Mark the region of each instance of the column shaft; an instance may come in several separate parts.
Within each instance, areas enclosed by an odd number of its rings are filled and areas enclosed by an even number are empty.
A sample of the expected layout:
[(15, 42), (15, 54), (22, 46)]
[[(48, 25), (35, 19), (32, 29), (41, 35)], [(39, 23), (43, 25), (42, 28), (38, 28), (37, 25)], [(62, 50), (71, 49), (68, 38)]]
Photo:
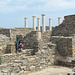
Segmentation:
[(46, 15), (42, 14), (42, 32), (45, 32), (46, 31), (45, 24), (45, 16)]
[(38, 31), (40, 31), (40, 18), (37, 18), (37, 19)]
[(52, 31), (52, 21), (53, 20), (49, 19), (49, 31)]
[(36, 29), (36, 16), (32, 16), (33, 18), (33, 27), (35, 31)]
[(61, 23), (61, 17), (58, 17), (58, 25), (62, 24)]
[(25, 28), (27, 28), (27, 24), (29, 24), (27, 22), (27, 18), (25, 18)]

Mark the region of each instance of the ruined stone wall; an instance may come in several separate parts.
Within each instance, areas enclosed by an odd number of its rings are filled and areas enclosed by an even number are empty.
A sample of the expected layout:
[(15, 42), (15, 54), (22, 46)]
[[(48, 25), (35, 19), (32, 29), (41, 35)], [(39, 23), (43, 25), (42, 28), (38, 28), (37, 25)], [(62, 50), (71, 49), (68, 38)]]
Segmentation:
[(0, 35), (0, 50), (1, 54), (5, 53), (6, 52), (5, 49), (6, 49), (8, 44), (9, 44), (10, 38), (5, 35), (1, 34)]
[(5, 36), (10, 37), (10, 29), (0, 28), (0, 34), (7, 35)]
[[(18, 36), (19, 40), (22, 40), (23, 42), (23, 46), (24, 44), (23, 49), (29, 48), (33, 49), (31, 48), (35, 49), (40, 48), (38, 46), (39, 36), (38, 38), (39, 33), (36, 31), (32, 31), (35, 29), (31, 28), (17, 28), (9, 29), (5, 29), (1, 28), (1, 38), (2, 36), (1, 40), (5, 39), (4, 40), (4, 41), (1, 42), (2, 46), (6, 45), (6, 51), (5, 49), (6, 52), (4, 53), (11, 53), (11, 50), (12, 52), (14, 51), (15, 51), (15, 41)], [(9, 40), (6, 39), (9, 38)], [(12, 50), (12, 49), (13, 47), (13, 51)]]
[[(9, 63), (11, 63), (13, 64), (9, 66), (14, 66), (13, 67), (12, 70), (15, 68), (17, 68), (17, 64), (21, 69), (23, 67), (25, 71), (39, 70), (43, 69), (49, 66), (54, 65), (55, 59), (55, 55), (56, 45), (54, 44), (49, 44), (49, 47), (41, 50), (41, 51), (36, 52), (36, 54), (32, 56), (33, 55), (27, 56), (28, 52), (27, 54), (28, 51), (30, 52), (30, 50), (27, 50), (27, 52), (25, 49), (26, 53), (25, 52), (17, 54), (6, 54), (1, 56), (2, 64), (7, 64), (6, 66), (6, 68), (8, 64), (9, 65)], [(16, 70), (15, 69), (15, 71), (16, 71)]]
[(45, 32), (41, 34), (43, 42), (46, 43), (47, 43), (51, 40), (50, 39), (52, 32), (48, 31)]
[(24, 36), (25, 36), (33, 30), (35, 29), (31, 28), (12, 28), (14, 29), (10, 29), (11, 31), (11, 35), (10, 33), (11, 40), (15, 41), (16, 39), (17, 36), (20, 40), (23, 40)]
[(75, 15), (69, 15), (71, 16), (66, 16), (64, 17), (64, 21), (58, 26), (57, 26), (53, 29), (52, 34), (54, 36), (72, 36), (70, 35), (75, 34)]
[(57, 47), (57, 53), (61, 55), (61, 56), (72, 57), (73, 53), (72, 51), (73, 51), (72, 45), (73, 47), (72, 41), (72, 37), (68, 37), (58, 36), (52, 36), (51, 40), (53, 44), (54, 43), (55, 43)]
[(36, 51), (39, 47), (39, 42), (41, 39), (41, 32), (37, 31), (32, 31), (29, 33), (25, 36), (24, 35), (23, 41), (24, 39), (24, 48), (27, 49), (25, 48), (36, 49)]

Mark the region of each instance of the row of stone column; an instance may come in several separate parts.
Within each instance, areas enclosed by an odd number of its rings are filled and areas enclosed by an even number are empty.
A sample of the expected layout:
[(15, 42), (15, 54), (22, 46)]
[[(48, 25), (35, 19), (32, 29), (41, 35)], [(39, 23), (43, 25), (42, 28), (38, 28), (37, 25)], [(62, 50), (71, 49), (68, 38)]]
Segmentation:
[[(46, 31), (45, 22), (45, 14), (42, 14), (42, 32), (45, 32)], [(36, 16), (32, 16), (33, 18), (33, 27), (35, 31), (36, 29)], [(52, 31), (52, 21), (53, 20), (49, 19), (49, 31)], [(40, 31), (40, 18), (37, 18), (38, 31)], [(61, 23), (61, 17), (58, 17), (58, 25), (62, 24)], [(27, 28), (27, 23), (28, 25), (27, 20), (29, 19), (25, 18), (25, 28)]]

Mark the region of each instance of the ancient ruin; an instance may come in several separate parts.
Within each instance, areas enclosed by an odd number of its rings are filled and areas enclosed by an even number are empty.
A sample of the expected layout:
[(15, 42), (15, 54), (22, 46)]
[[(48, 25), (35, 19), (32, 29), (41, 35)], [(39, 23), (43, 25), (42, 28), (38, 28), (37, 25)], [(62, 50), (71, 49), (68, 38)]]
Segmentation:
[[(36, 28), (36, 16), (32, 16), (33, 18), (33, 28), (28, 28), (27, 18), (25, 18), (25, 28), (12, 28), (10, 29), (0, 28), (0, 56), (1, 62), (0, 69), (1, 73), (8, 73), (8, 75), (12, 75), (9, 73), (16, 73), (20, 75), (22, 75), (19, 73), (26, 71), (40, 70), (45, 68), (49, 66), (56, 65), (69, 66), (71, 66), (69, 67), (74, 66), (75, 54), (75, 50), (74, 52), (75, 48), (75, 15), (71, 15), (65, 16), (63, 21), (61, 24), (61, 19), (62, 18), (58, 17), (58, 26), (52, 28), (51, 19), (49, 19), (49, 30), (46, 30), (45, 19), (45, 14), (42, 14), (42, 30), (40, 27), (40, 18), (37, 18), (38, 25)], [(23, 51), (21, 53), (17, 53), (16, 55), (15, 50), (15, 44), (14, 42), (18, 36), (19, 40), (23, 40)]]

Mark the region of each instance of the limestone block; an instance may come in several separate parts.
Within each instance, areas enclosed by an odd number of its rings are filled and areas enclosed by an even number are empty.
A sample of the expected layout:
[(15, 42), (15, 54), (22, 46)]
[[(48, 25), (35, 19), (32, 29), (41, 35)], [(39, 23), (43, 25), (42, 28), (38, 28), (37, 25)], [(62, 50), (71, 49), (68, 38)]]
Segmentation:
[(29, 69), (30, 71), (35, 70), (35, 66), (32, 65)]

